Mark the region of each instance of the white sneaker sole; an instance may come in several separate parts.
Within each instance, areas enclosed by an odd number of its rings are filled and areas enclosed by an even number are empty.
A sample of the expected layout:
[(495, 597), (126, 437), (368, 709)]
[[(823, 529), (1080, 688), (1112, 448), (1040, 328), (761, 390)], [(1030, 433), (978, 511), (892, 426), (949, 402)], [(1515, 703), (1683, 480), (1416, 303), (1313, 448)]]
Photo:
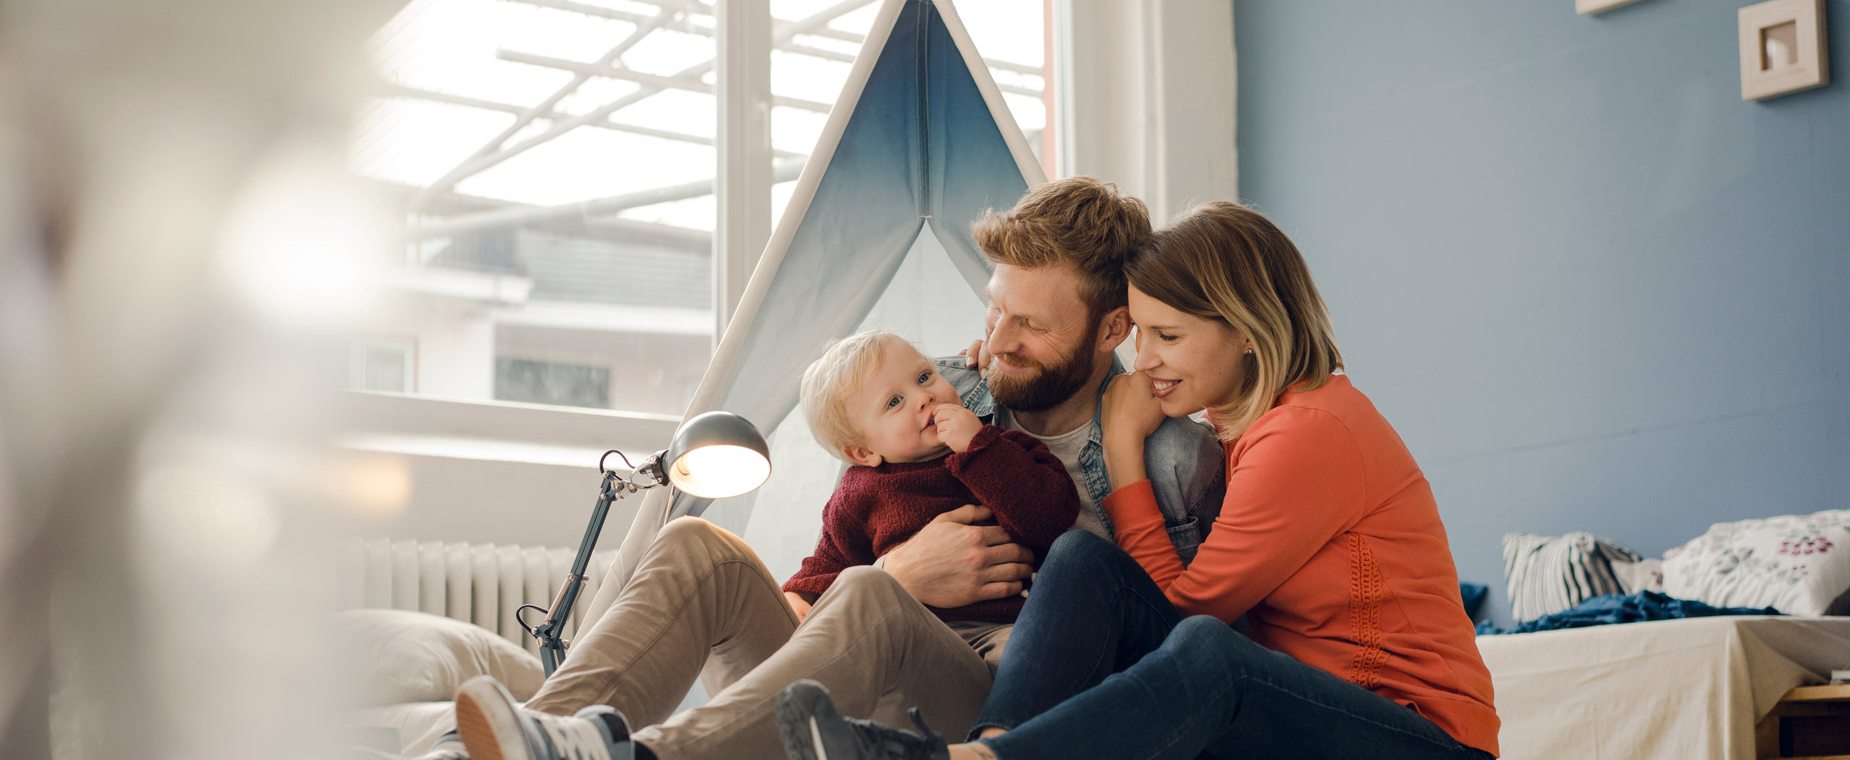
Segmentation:
[(534, 760), (527, 745), (517, 709), (501, 687), (490, 679), (478, 678), (464, 684), (456, 695), (455, 707), (458, 726), (471, 760)]
[(816, 719), (813, 716), (809, 718), (809, 724), (816, 760), (828, 760), (823, 739), (820, 734), (819, 726)]

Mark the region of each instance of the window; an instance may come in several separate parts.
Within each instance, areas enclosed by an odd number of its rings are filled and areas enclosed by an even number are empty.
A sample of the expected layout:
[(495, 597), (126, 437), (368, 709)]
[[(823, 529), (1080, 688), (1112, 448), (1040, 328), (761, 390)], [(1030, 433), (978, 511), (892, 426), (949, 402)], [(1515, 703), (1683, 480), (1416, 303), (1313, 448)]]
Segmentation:
[(399, 393), (409, 393), (415, 391), (415, 344), (409, 340), (374, 339), (353, 339), (350, 350), (348, 387), (357, 390)]
[(501, 400), (569, 406), (604, 408), (608, 406), (610, 398), (610, 372), (607, 367), (591, 366), (498, 357), (496, 361), (495, 398)]
[[(370, 331), (408, 336), (401, 354), (355, 350), (351, 387), (478, 401), (500, 400), (678, 416), (685, 410), (708, 362), (713, 338), (712, 242), (715, 225), (715, 18), (713, 6), (699, 0), (412, 0), (376, 37), (373, 54), (385, 88), (359, 124), (352, 161), (402, 206), (407, 241)], [(771, 72), (773, 161), (780, 173), (770, 199), (777, 219), (881, 4), (874, 0), (771, 0), (774, 33)], [(1048, 120), (1046, 0), (984, 0), (959, 4), (959, 12), (1031, 143), (1040, 151)]]

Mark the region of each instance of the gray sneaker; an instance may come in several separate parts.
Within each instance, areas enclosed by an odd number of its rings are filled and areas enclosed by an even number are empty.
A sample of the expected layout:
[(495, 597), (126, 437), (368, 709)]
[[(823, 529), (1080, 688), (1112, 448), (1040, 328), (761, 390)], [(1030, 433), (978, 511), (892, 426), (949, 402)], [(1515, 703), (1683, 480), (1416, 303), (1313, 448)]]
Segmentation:
[(503, 686), (489, 676), (479, 676), (464, 683), (456, 694), (455, 705), (458, 728), (470, 758), (474, 760), (634, 760), (634, 743), (629, 740), (630, 731), (626, 719), (612, 707), (600, 705), (585, 708), (570, 718), (531, 711), (519, 706)]
[(786, 688), (780, 696), (776, 711), (781, 739), (791, 760), (949, 760), (946, 742), (927, 726), (916, 707), (908, 715), (920, 731), (916, 732), (893, 728), (869, 721), (844, 717), (837, 710), (825, 687), (815, 681), (801, 680)]

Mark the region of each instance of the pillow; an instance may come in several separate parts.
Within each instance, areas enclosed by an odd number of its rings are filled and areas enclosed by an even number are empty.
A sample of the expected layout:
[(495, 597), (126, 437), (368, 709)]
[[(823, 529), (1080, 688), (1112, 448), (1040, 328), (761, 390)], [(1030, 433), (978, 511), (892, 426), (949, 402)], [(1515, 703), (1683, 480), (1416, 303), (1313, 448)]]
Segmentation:
[(1641, 591), (1649, 591), (1657, 593), (1664, 593), (1663, 560), (1657, 559), (1646, 559), (1633, 563), (1614, 560), (1611, 564), (1614, 574), (1627, 594), (1634, 594)]
[(1619, 569), (1628, 579), (1639, 575), (1630, 566), (1643, 561), (1635, 551), (1582, 531), (1556, 537), (1510, 533), (1502, 538), (1508, 592), (1514, 620), (1519, 623), (1568, 610), (1586, 599), (1601, 595), (1633, 592), (1621, 579)]
[(1460, 582), (1461, 600), (1469, 618), (1474, 621), (1479, 617), (1479, 613), (1488, 595), (1488, 587), (1480, 584)]
[(1675, 597), (1693, 599), (1717, 606), (1773, 607), (1787, 614), (1809, 616), (1850, 613), (1850, 509), (1713, 524), (1704, 535), (1666, 553), (1664, 563), (1665, 592)]
[(421, 612), (398, 610), (366, 609), (336, 613), (332, 641), (337, 666), (361, 707), (409, 702), (448, 701), (463, 681), (478, 675), (490, 675), (503, 684), (518, 701), (531, 698), (545, 677), (539, 659), (498, 635), (470, 623)]

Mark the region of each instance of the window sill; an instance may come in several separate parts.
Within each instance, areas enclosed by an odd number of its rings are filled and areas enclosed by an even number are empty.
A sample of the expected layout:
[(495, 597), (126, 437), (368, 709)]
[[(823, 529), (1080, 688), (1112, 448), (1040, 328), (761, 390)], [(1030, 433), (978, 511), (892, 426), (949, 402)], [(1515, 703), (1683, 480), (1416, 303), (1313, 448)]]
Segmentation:
[(644, 456), (667, 447), (681, 419), (665, 415), (590, 409), (572, 409), (514, 402), (463, 400), (366, 391), (341, 391), (339, 400), (344, 426), (336, 444), (348, 449), (454, 458), (595, 467), (598, 455), (616, 448), (636, 462), (638, 452)]

